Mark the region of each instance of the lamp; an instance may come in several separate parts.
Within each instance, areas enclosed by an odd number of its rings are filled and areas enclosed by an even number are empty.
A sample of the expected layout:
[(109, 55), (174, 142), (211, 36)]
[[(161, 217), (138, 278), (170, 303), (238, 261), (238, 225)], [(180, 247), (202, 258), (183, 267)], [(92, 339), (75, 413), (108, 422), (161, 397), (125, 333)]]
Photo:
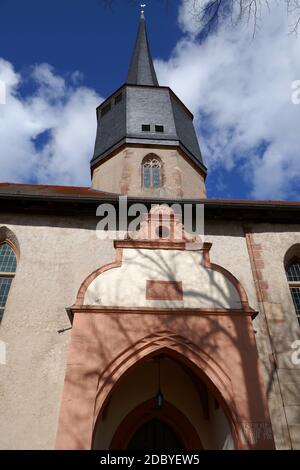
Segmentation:
[(162, 408), (164, 403), (164, 396), (162, 392), (160, 386), (161, 388), (160, 375), (160, 358), (157, 359), (158, 367), (158, 390), (155, 397), (155, 400), (158, 408)]

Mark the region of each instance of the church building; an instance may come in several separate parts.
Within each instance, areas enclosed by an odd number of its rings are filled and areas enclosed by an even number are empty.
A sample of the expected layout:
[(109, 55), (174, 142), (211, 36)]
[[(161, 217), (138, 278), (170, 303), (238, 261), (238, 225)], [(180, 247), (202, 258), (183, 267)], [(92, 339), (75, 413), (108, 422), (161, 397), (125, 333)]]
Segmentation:
[(91, 187), (83, 187), (0, 183), (0, 449), (142, 450), (300, 449), (300, 202), (214, 199), (207, 197), (205, 184), (207, 173), (190, 111), (169, 87), (159, 85), (151, 56), (144, 15), (142, 11), (126, 82), (97, 108), (97, 129), (94, 153), (91, 159)]

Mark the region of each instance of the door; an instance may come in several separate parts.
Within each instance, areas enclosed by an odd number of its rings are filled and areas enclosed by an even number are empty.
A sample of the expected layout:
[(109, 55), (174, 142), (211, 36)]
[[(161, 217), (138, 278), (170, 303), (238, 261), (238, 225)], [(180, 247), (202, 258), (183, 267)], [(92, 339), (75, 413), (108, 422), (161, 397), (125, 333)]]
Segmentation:
[(130, 441), (128, 445), (128, 450), (179, 450), (184, 448), (181, 443), (179, 438), (173, 429), (167, 424), (161, 420), (155, 418), (144, 423), (141, 427), (137, 429)]

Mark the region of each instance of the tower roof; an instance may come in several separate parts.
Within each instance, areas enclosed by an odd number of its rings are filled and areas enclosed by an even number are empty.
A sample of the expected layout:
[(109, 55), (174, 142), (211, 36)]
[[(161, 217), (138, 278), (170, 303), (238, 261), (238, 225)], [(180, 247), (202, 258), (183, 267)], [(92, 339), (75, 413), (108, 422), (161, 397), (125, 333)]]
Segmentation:
[(130, 64), (128, 72), (127, 80), (127, 84), (136, 85), (147, 85), (158, 86), (158, 83), (149, 46), (147, 34), (145, 18), (142, 11), (141, 14), (137, 36), (135, 45)]
[(169, 148), (180, 148), (183, 153), (206, 174), (206, 168), (203, 163), (200, 149), (193, 123), (193, 115), (169, 88), (164, 86), (159, 86), (153, 64), (148, 42), (144, 15), (142, 11), (135, 45), (129, 69), (127, 82), (104, 101), (97, 109), (97, 132), (94, 153), (91, 163), (92, 170), (102, 161), (111, 156), (124, 145), (137, 146), (159, 146)]

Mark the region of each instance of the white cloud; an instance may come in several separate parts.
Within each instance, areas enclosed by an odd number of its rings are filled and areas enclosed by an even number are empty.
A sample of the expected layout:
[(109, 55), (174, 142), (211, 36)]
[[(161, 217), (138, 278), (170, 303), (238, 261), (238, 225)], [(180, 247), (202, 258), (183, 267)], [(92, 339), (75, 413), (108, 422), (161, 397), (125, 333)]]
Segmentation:
[[(287, 17), (283, 2), (272, 2), (271, 10), (263, 13), (261, 28), (252, 40), (253, 29), (242, 24), (235, 28), (226, 26), (200, 43), (196, 37), (200, 27), (192, 11), (193, 0), (183, 0), (179, 12), (179, 23), (184, 33), (168, 61), (156, 61), (156, 67), (161, 84), (168, 84), (194, 113), (204, 159), (210, 170), (223, 167), (227, 169), (240, 168), (251, 189), (250, 197), (263, 198), (300, 198), (300, 176), (300, 105), (292, 104), (293, 82), (300, 79), (300, 37), (289, 34), (290, 21)], [(9, 62), (0, 59), (0, 80), (6, 84), (6, 104), (0, 106), (0, 181), (28, 182), (33, 181), (50, 184), (90, 185), (89, 162), (92, 155), (96, 130), (95, 107), (103, 100), (92, 90), (81, 86), (82, 74), (76, 71), (64, 78), (56, 74), (51, 65), (43, 64), (32, 67), (26, 75), (17, 73)], [(22, 96), (21, 90), (29, 84), (31, 92)], [(202, 4), (207, 0), (195, 0)]]
[[(195, 121), (199, 131), (200, 143), (206, 164), (211, 169), (222, 166), (228, 169), (238, 166), (242, 168), (246, 179), (253, 189), (248, 196), (259, 198), (295, 198), (300, 196), (300, 105), (292, 104), (292, 82), (300, 78), (300, 37), (289, 34), (289, 23), (283, 2), (273, 2), (270, 11), (262, 12), (261, 27), (252, 39), (253, 30), (242, 23), (235, 28), (224, 25), (218, 32), (200, 43), (196, 40), (197, 26), (191, 7), (194, 0), (184, 0), (179, 11), (179, 23), (186, 34), (178, 43), (168, 61), (156, 61), (156, 67), (161, 84), (168, 84), (195, 115)], [(210, 136), (200, 136), (208, 131)]]
[[(69, 83), (62, 77), (56, 75), (52, 67), (47, 64), (42, 64), (32, 67), (29, 76), (24, 77), (16, 73), (12, 65), (0, 58), (0, 79), (6, 84), (6, 105), (0, 105), (0, 181), (21, 182), (36, 181), (49, 184), (63, 184), (90, 185), (89, 162), (92, 156), (96, 130), (95, 108), (103, 100), (94, 91), (79, 85), (81, 77), (80, 72), (75, 72), (71, 75)], [(29, 82), (33, 89), (32, 93), (23, 98), (20, 93), (21, 86)]]
[(201, 21), (201, 13), (207, 4), (208, 4), (209, 0), (186, 0), (182, 1), (179, 7), (178, 21), (181, 28), (183, 32), (187, 33), (193, 36), (200, 32), (202, 26)]

